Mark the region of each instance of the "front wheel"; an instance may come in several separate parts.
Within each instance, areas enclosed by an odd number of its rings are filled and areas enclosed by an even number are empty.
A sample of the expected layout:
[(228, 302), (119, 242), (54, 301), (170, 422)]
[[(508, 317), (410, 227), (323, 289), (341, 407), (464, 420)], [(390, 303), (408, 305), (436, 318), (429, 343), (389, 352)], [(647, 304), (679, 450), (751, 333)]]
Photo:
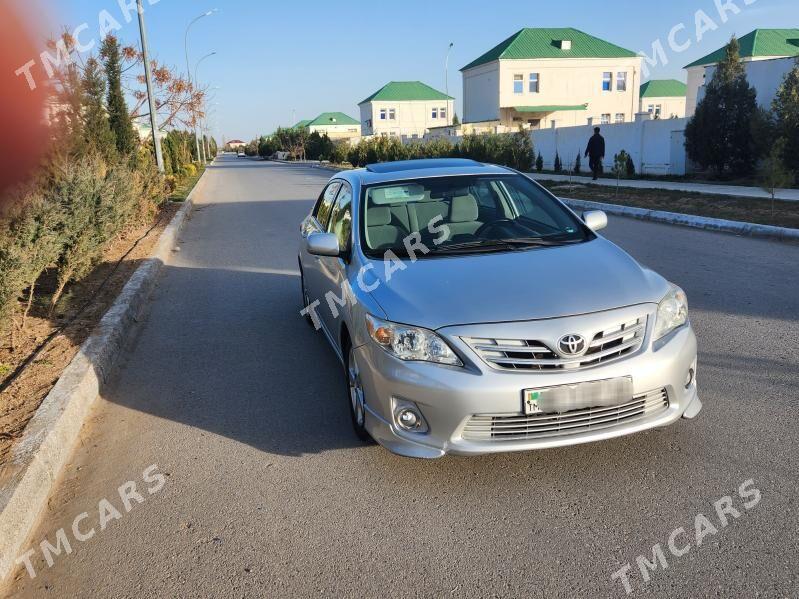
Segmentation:
[(345, 371), (351, 419), (354, 431), (360, 440), (367, 443), (374, 443), (373, 439), (365, 427), (366, 412), (364, 391), (362, 385), (359, 368), (356, 361), (354, 349), (349, 344), (345, 344), (346, 367)]
[[(301, 284), (301, 295), (302, 305), (304, 309), (308, 308), (310, 304), (310, 299), (306, 287), (304, 279), (304, 274), (301, 268), (300, 270)], [(304, 314), (304, 318), (309, 326), (314, 326), (313, 320), (310, 314), (310, 311), (308, 311)]]

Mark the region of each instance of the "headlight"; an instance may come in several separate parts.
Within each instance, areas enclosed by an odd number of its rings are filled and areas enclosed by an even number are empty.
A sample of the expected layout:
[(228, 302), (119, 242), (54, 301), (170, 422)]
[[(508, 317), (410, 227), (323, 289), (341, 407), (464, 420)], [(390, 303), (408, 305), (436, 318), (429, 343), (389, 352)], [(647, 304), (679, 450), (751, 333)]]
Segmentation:
[(672, 288), (666, 296), (662, 299), (658, 305), (656, 320), (654, 331), (654, 340), (658, 340), (677, 328), (685, 324), (688, 319), (688, 308), (687, 297), (683, 290), (675, 285), (672, 285)]
[(372, 339), (387, 352), (402, 360), (409, 361), (424, 361), (451, 365), (462, 366), (462, 362), (442, 338), (435, 333), (425, 329), (397, 324), (386, 321), (367, 315), (366, 320), (367, 328)]

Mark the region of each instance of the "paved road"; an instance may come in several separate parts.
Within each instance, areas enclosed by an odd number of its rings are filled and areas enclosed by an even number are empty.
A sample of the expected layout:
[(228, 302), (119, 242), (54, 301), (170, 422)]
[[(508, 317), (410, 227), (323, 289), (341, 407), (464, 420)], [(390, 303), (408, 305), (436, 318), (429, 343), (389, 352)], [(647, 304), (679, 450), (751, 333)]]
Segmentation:
[[(770, 200), (772, 195), (763, 188), (732, 185), (684, 182), (678, 181), (642, 180), (629, 179), (622, 182), (622, 186), (643, 189), (665, 189), (677, 191), (692, 192), (729, 196), (754, 198)], [(618, 181), (614, 178), (601, 178), (594, 182), (590, 176), (577, 176), (565, 174), (539, 173), (530, 173), (532, 179), (556, 181), (572, 181), (582, 183), (616, 187)], [(799, 201), (799, 189), (779, 189), (775, 191), (776, 199), (788, 201)]]
[[(299, 318), (295, 251), (298, 225), (329, 173), (308, 168), (224, 158), (210, 170), (195, 213), (161, 279), (148, 317), (87, 428), (31, 546), (66, 527), (74, 552), (57, 556), (49, 569), (37, 549), (35, 580), (21, 567), (9, 597), (259, 596), (438, 597), (625, 597), (622, 584), (610, 574), (632, 561), (630, 580), (635, 596), (685, 597), (798, 596), (797, 419), (799, 312), (799, 247), (613, 218), (607, 235), (687, 290), (701, 346), (699, 377), (705, 409), (699, 419), (637, 436), (582, 447), (488, 457), (414, 461), (357, 443), (349, 425), (338, 365), (324, 341)], [(634, 560), (660, 542), (670, 566), (644, 583)], [(145, 501), (126, 512), (116, 489), (127, 481), (136, 481)], [(167, 475), (162, 490), (148, 496), (141, 473), (153, 463)], [(740, 515), (723, 528), (712, 503), (730, 494)], [(737, 488), (750, 478), (761, 493), (760, 502), (745, 510)], [(69, 531), (76, 516), (86, 512), (78, 531), (96, 530), (93, 538), (79, 543)], [(666, 548), (671, 531), (684, 527), (675, 544), (689, 552), (675, 558)], [(697, 514), (705, 514), (716, 535), (699, 519), (706, 536), (697, 548), (694, 529)], [(99, 511), (110, 514), (106, 498), (122, 515), (99, 530)]]

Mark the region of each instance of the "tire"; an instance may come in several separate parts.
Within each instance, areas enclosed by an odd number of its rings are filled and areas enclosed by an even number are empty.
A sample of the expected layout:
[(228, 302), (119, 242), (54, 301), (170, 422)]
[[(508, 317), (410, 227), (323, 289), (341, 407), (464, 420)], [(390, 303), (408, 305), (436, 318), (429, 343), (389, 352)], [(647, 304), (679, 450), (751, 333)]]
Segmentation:
[(374, 444), (374, 440), (365, 427), (366, 414), (364, 392), (360, 382), (359, 369), (354, 355), (354, 351), (351, 347), (351, 343), (347, 340), (343, 346), (345, 361), (344, 377), (348, 407), (354, 432), (361, 441), (367, 444)]
[[(310, 300), (308, 295), (304, 281), (304, 274), (301, 268), (300, 270), (301, 282), (301, 304), (303, 308), (307, 308), (310, 304)], [(303, 317), (309, 326), (315, 328), (310, 312), (306, 312)]]

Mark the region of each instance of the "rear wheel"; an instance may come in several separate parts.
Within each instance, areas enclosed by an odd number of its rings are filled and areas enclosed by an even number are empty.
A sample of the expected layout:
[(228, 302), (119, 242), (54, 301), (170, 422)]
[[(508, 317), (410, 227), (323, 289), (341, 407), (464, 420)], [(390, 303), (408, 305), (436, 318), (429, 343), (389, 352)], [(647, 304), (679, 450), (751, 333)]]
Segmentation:
[(348, 341), (344, 346), (346, 366), (345, 371), (345, 378), (347, 386), (348, 399), (349, 407), (353, 428), (357, 436), (363, 441), (367, 443), (374, 443), (373, 439), (365, 427), (366, 411), (366, 406), (365, 397), (360, 375), (360, 370), (357, 364), (354, 350)]

